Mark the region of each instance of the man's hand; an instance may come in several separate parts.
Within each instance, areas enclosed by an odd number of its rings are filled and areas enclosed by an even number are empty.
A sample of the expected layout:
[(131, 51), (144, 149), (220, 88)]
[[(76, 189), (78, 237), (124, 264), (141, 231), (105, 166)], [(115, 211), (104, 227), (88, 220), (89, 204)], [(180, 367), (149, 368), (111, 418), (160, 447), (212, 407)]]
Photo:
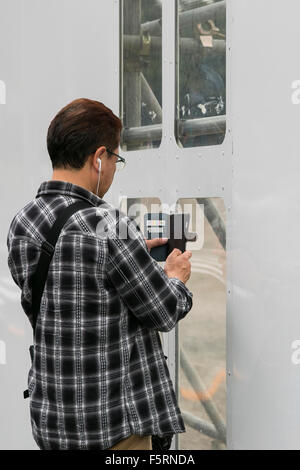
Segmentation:
[(168, 242), (168, 238), (154, 238), (156, 239), (147, 240), (145, 239), (148, 249), (149, 253), (152, 248), (160, 246), (166, 244)]
[(170, 254), (166, 260), (165, 268), (164, 269), (166, 273), (169, 278), (175, 277), (179, 279), (184, 283), (186, 283), (190, 277), (191, 273), (191, 264), (189, 260), (192, 255), (192, 251), (185, 251), (183, 254), (179, 249), (175, 248)]

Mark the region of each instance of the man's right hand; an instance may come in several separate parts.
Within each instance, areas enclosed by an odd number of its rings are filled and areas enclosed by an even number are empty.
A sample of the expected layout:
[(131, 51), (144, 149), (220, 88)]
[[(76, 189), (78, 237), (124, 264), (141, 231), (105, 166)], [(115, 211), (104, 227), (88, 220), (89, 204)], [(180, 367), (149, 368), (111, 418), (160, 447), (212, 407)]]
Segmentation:
[(175, 248), (166, 259), (165, 267), (164, 268), (165, 272), (169, 278), (175, 277), (180, 279), (185, 284), (190, 277), (191, 273), (191, 264), (189, 260), (192, 255), (191, 251), (185, 251), (183, 254), (179, 249)]

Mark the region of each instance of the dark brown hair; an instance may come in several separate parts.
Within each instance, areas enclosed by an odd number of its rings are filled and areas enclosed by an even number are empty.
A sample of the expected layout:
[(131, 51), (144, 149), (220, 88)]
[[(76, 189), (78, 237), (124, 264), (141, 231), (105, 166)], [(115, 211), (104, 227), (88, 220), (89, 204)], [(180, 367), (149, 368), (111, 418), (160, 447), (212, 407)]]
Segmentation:
[(49, 126), (47, 138), (47, 147), (52, 163), (53, 168), (68, 168), (81, 169), (85, 164), (89, 155), (96, 151), (102, 145), (113, 151), (119, 146), (120, 140), (120, 133), (122, 129), (122, 122), (113, 112), (102, 103), (97, 101), (82, 98), (73, 101), (62, 109), (55, 117)]

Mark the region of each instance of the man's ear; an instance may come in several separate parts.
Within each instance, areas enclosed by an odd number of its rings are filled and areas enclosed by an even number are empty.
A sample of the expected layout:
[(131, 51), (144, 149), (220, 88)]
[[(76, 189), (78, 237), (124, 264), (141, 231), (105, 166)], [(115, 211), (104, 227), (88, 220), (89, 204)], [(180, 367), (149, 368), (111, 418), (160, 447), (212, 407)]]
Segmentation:
[(98, 159), (102, 160), (102, 158), (106, 150), (106, 148), (102, 146), (98, 148), (93, 157), (93, 164), (97, 169), (99, 168), (99, 164)]

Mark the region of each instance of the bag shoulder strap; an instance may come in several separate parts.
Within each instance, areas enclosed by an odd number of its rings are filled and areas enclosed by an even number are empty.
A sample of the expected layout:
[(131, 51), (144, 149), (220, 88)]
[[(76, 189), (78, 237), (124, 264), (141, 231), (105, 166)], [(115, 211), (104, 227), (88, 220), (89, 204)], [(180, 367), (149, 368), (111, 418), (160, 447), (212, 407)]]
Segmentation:
[(78, 201), (65, 208), (56, 220), (49, 232), (46, 239), (42, 244), (42, 249), (37, 266), (36, 270), (33, 276), (32, 289), (32, 314), (33, 318), (32, 325), (35, 334), (35, 332), (37, 319), (40, 308), (41, 299), (43, 294), (49, 268), (54, 252), (57, 241), (64, 225), (71, 216), (80, 210), (89, 207), (93, 207), (93, 204), (85, 201)]

